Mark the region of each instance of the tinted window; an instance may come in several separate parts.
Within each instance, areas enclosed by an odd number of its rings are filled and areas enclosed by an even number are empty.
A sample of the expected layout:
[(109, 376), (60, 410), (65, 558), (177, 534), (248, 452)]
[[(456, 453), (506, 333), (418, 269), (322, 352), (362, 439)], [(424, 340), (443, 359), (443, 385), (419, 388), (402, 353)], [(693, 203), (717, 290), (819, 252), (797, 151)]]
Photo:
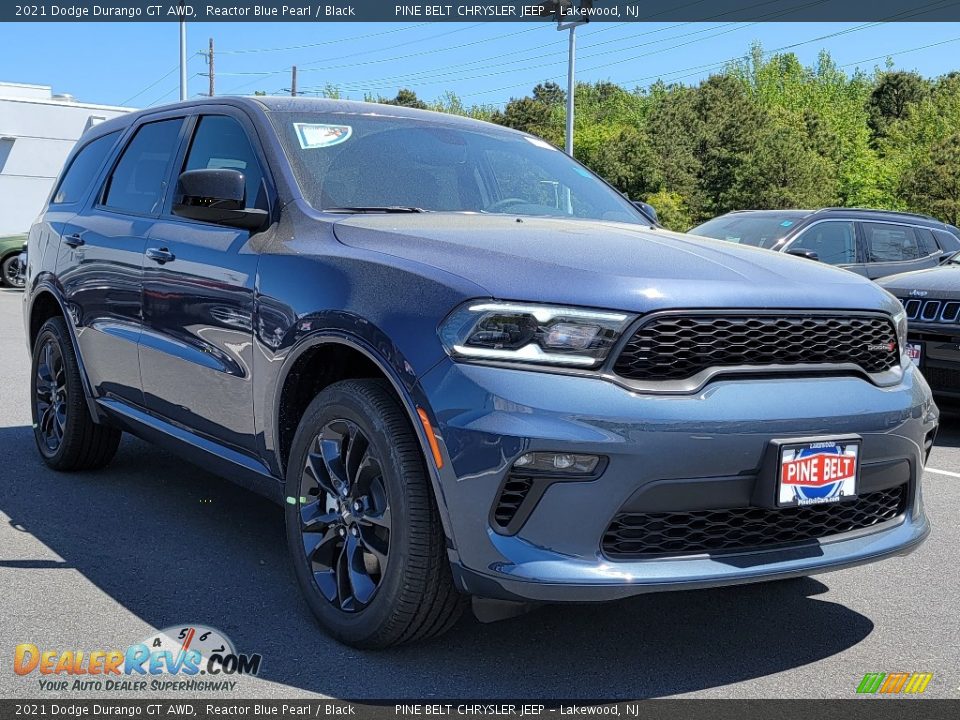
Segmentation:
[(182, 119), (178, 118), (146, 124), (139, 129), (124, 151), (108, 183), (104, 205), (109, 207), (132, 212), (150, 214), (159, 209), (164, 193), (171, 160), (176, 151)]
[(815, 252), (820, 261), (831, 264), (848, 264), (857, 262), (856, 240), (854, 223), (845, 221), (828, 221), (816, 223), (806, 230), (789, 246), (791, 250), (800, 249)]
[(102, 136), (88, 143), (77, 153), (63, 177), (50, 204), (66, 204), (78, 202), (83, 196), (92, 182), (118, 137), (119, 131)]
[(190, 170), (214, 168), (219, 169), (229, 168), (239, 170), (244, 174), (246, 182), (246, 206), (267, 209), (263, 176), (260, 166), (248, 137), (242, 126), (233, 118), (226, 116), (203, 116), (200, 121), (192, 142), (183, 170)]
[(797, 223), (805, 217), (806, 213), (732, 213), (715, 218), (690, 230), (690, 234), (764, 248), (771, 248), (787, 235)]
[(953, 252), (960, 249), (960, 240), (956, 234), (952, 232), (940, 230), (934, 230), (933, 232), (940, 248), (945, 252)]
[(932, 231), (926, 228), (916, 228), (920, 245), (920, 251), (923, 256), (930, 255), (940, 250), (937, 244)]
[(883, 223), (862, 223), (868, 262), (892, 262), (914, 260), (927, 255), (921, 248), (916, 232), (912, 227)]

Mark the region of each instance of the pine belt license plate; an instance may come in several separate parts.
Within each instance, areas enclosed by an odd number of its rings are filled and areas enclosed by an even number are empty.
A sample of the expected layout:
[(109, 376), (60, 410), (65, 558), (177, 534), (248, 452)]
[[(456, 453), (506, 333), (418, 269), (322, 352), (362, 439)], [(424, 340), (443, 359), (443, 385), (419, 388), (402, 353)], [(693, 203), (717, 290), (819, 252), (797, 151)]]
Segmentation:
[(781, 445), (777, 479), (777, 504), (781, 507), (791, 507), (824, 504), (850, 500), (856, 497), (859, 481), (860, 440), (833, 440)]

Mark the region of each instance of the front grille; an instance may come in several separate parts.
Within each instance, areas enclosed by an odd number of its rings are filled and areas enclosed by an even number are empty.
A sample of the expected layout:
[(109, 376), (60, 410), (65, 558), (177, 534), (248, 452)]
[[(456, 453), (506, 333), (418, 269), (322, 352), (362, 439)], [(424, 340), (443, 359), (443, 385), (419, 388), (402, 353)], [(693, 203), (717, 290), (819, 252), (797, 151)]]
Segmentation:
[(621, 513), (616, 516), (602, 539), (602, 551), (610, 559), (634, 559), (646, 557), (695, 553), (700, 554), (762, 549), (814, 540), (869, 527), (894, 518), (905, 511), (907, 498), (907, 484), (890, 489), (865, 494), (851, 502), (773, 509), (755, 507), (684, 512), (648, 513)]
[(956, 323), (960, 317), (960, 301), (922, 300), (914, 298), (910, 299), (900, 298), (901, 302), (904, 306), (908, 319), (928, 323)]
[(936, 391), (941, 391), (960, 392), (960, 370), (952, 368), (936, 367), (927, 366), (923, 371), (923, 375), (932, 389)]
[(494, 522), (502, 528), (506, 528), (515, 517), (533, 485), (533, 478), (526, 476), (519, 476), (511, 474), (506, 480), (502, 488), (496, 505), (493, 512)]
[(855, 364), (868, 373), (882, 372), (895, 366), (899, 358), (895, 329), (888, 319), (881, 317), (801, 315), (671, 315), (658, 316), (641, 326), (619, 354), (614, 366), (615, 373), (627, 379), (659, 381), (687, 379), (704, 370), (721, 367), (814, 364)]

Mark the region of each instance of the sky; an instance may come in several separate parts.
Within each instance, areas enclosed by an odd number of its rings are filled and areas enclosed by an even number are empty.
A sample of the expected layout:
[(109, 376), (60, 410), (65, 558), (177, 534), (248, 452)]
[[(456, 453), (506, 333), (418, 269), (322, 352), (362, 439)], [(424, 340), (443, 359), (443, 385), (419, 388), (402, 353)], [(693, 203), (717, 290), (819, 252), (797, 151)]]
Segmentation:
[[(206, 54), (209, 38), (215, 39), (216, 94), (289, 93), (291, 65), (297, 64), (299, 89), (319, 91), (327, 84), (338, 87), (347, 98), (362, 99), (366, 93), (391, 97), (404, 86), (428, 101), (454, 91), (467, 106), (478, 104), (503, 105), (512, 97), (527, 95), (535, 84), (549, 79), (565, 85), (568, 34), (546, 23), (223, 23), (188, 23), (189, 91), (191, 97), (208, 92)], [(744, 56), (757, 41), (769, 52), (790, 46), (805, 64), (813, 64), (823, 48), (848, 72), (884, 67), (888, 55), (896, 67), (935, 76), (960, 68), (960, 23), (591, 23), (577, 30), (577, 80), (608, 80), (630, 87), (646, 87), (658, 79), (693, 84), (732, 59)], [(177, 23), (0, 23), (0, 81), (52, 85), (54, 93), (68, 93), (85, 102), (136, 107), (154, 106), (178, 100), (179, 31)]]

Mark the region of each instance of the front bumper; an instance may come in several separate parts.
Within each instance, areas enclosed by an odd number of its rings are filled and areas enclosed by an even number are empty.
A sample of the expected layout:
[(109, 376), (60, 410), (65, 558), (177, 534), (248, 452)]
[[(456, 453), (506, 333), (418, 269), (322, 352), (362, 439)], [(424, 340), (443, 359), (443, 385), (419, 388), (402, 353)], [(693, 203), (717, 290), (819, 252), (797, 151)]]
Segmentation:
[[(462, 589), (477, 596), (536, 601), (598, 601), (663, 590), (718, 586), (826, 572), (912, 551), (930, 532), (918, 490), (925, 456), (937, 425), (938, 413), (924, 379), (911, 368), (898, 386), (881, 389), (858, 377), (783, 378), (718, 380), (694, 395), (661, 396), (639, 395), (599, 379), (444, 362), (421, 377), (421, 386), (431, 405), (446, 461), (440, 472), (441, 504), (452, 543), (451, 558)], [(768, 473), (763, 463), (772, 439), (860, 435), (862, 476), (877, 488), (905, 484), (908, 498), (902, 514), (872, 527), (808, 542), (719, 554), (688, 554), (639, 559), (609, 559), (600, 548), (603, 536), (615, 515), (626, 503), (671, 511), (745, 507), (756, 503)], [(490, 516), (505, 477), (519, 454), (532, 451), (596, 454), (609, 460), (600, 478), (551, 483), (514, 535), (497, 529)]]

